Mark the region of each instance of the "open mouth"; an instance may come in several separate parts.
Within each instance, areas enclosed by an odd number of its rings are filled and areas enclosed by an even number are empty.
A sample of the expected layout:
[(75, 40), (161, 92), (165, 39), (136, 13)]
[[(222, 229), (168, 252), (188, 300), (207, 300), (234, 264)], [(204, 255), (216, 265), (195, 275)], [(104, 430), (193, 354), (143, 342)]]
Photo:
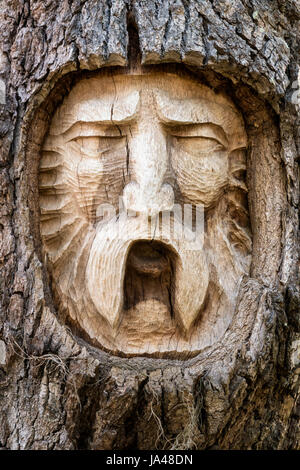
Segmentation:
[(128, 255), (127, 259), (124, 283), (124, 300), (125, 308), (129, 309), (140, 302), (152, 299), (159, 301), (168, 306), (171, 317), (173, 309), (172, 306), (173, 302), (173, 298), (175, 275), (176, 254), (165, 244), (157, 241), (138, 241), (133, 244)]

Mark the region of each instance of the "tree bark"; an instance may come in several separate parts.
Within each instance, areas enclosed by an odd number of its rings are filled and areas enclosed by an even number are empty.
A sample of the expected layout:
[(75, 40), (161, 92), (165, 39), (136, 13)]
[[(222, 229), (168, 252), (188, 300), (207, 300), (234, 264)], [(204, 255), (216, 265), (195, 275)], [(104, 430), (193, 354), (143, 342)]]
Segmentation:
[[(0, 68), (0, 186), (1, 190), (0, 257), (1, 280), (0, 343), (0, 447), (6, 449), (300, 449), (299, 417), (300, 331), (299, 308), (299, 176), (297, 162), (299, 147), (299, 36), (300, 10), (296, 0), (268, 2), (264, 0), (50, 0), (3, 0), (1, 5)], [(92, 346), (73, 332), (56, 308), (43, 259), (39, 233), (37, 175), (41, 142), (55, 109), (78, 78), (102, 67), (126, 66), (133, 56), (144, 64), (178, 63), (190, 69), (211, 87), (226, 89), (242, 112), (249, 140), (247, 178), (249, 190), (249, 206), (253, 238), (251, 275), (242, 281), (236, 313), (223, 341), (193, 358), (182, 360), (141, 357), (117, 357)]]

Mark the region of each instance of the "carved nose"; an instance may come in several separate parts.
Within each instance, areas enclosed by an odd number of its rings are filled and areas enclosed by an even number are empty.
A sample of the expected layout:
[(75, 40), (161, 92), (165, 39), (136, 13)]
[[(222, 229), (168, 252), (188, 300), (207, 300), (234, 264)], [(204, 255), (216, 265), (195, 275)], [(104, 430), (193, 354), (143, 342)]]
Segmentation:
[(153, 216), (162, 211), (172, 210), (174, 203), (174, 192), (172, 188), (169, 184), (163, 184), (160, 189), (154, 188), (155, 184), (149, 184), (149, 186), (141, 188), (141, 186), (136, 182), (131, 182), (124, 187), (123, 199), (124, 205), (126, 209), (141, 213), (147, 214), (149, 216)]
[(174, 192), (170, 184), (164, 182), (168, 166), (168, 155), (165, 136), (159, 127), (147, 121), (146, 125), (142, 125), (139, 132), (132, 141), (130, 150), (133, 181), (126, 185), (123, 194), (123, 201), (126, 209), (153, 216), (162, 211), (172, 210), (174, 203)]

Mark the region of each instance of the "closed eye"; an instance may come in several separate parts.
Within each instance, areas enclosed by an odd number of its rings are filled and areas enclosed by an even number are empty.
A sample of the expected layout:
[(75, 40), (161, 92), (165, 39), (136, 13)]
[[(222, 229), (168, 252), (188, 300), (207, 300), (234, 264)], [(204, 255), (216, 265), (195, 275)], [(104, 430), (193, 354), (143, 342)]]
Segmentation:
[(98, 157), (106, 153), (110, 153), (119, 148), (124, 147), (124, 138), (121, 136), (87, 136), (83, 137), (77, 137), (71, 140), (70, 143), (74, 150), (89, 157)]
[(185, 152), (193, 156), (203, 156), (210, 153), (215, 152), (221, 152), (226, 150), (225, 146), (217, 140), (212, 138), (196, 136), (192, 136), (184, 137), (186, 136), (174, 137), (173, 138), (175, 146)]

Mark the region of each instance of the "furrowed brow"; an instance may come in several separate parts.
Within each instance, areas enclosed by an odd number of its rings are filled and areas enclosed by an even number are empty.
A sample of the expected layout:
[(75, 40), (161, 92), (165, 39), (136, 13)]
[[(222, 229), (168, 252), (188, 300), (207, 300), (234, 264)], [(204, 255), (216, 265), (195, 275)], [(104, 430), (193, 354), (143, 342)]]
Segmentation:
[(50, 135), (60, 135), (65, 133), (73, 127), (77, 123), (95, 125), (119, 125), (132, 122), (137, 116), (138, 112), (139, 98), (139, 92), (136, 91), (126, 96), (122, 96), (115, 99), (91, 99), (79, 102), (70, 107), (66, 104), (61, 107), (51, 126), (50, 131)]
[(239, 117), (232, 107), (228, 106), (224, 106), (214, 101), (203, 98), (178, 99), (169, 97), (167, 93), (163, 92), (157, 92), (156, 96), (157, 114), (160, 122), (171, 127), (178, 126), (199, 125), (199, 131), (202, 126), (209, 126), (213, 129), (217, 130), (220, 138), (222, 134), (230, 144), (230, 147), (235, 148), (244, 147), (246, 144), (246, 136), (244, 131), (240, 124)]
[(208, 102), (207, 100), (198, 98), (192, 99), (174, 99), (170, 100), (165, 94), (159, 94), (156, 96), (157, 110), (160, 121), (166, 124), (182, 125), (189, 124), (203, 124), (212, 123), (223, 128), (221, 122), (224, 121), (224, 109), (221, 109), (216, 103)]

